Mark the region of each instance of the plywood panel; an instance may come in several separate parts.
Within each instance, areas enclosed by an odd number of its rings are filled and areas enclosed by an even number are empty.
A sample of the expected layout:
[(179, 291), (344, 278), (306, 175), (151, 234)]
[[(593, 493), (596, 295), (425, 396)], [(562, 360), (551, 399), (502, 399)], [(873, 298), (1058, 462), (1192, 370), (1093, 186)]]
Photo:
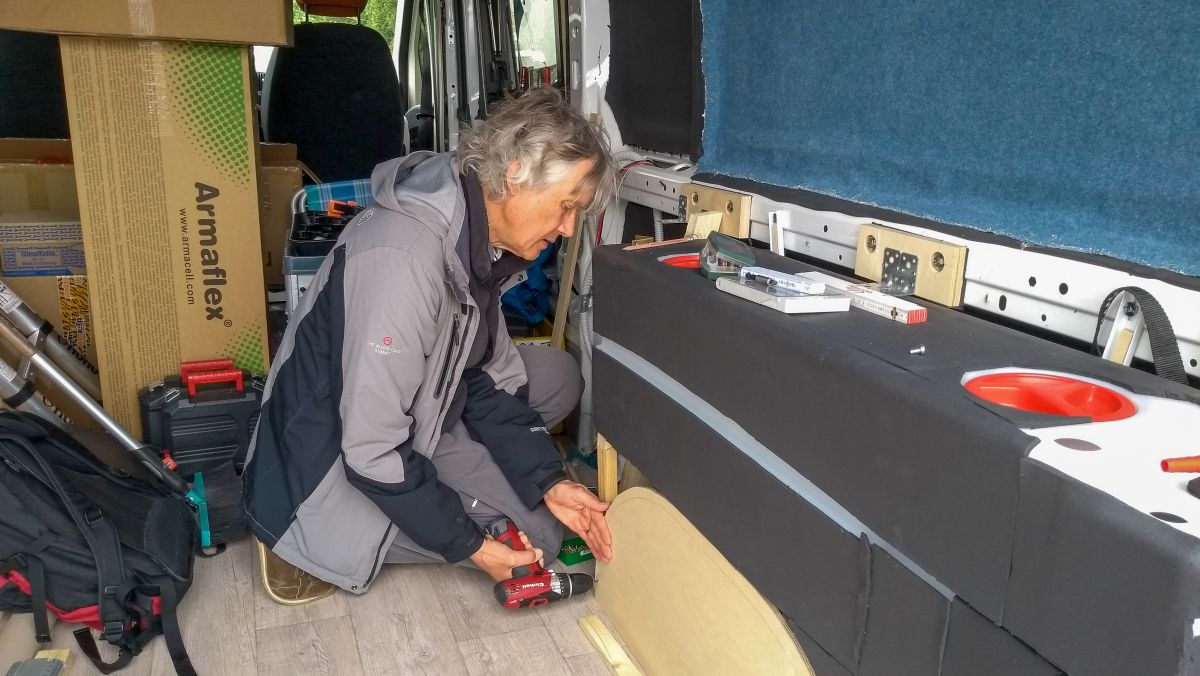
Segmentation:
[(748, 674), (812, 676), (812, 668), (779, 614), (683, 516), (660, 495), (646, 488), (635, 488), (620, 494), (607, 513), (617, 554), (609, 564), (598, 564), (597, 599), (612, 626), (646, 673), (703, 675)]

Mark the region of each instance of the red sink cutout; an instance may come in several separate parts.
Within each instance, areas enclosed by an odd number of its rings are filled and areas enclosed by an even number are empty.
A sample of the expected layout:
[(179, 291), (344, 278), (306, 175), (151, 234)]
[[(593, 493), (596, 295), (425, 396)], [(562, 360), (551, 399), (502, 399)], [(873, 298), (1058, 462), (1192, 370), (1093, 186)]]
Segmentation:
[(700, 269), (699, 253), (686, 253), (684, 254), (676, 254), (660, 257), (659, 261), (671, 266), (689, 269)]
[(1137, 412), (1135, 405), (1125, 396), (1107, 387), (1061, 375), (1016, 372), (987, 374), (972, 379), (963, 385), (973, 394), (992, 403), (1025, 411), (1066, 417), (1088, 417), (1097, 422), (1106, 422), (1128, 418)]

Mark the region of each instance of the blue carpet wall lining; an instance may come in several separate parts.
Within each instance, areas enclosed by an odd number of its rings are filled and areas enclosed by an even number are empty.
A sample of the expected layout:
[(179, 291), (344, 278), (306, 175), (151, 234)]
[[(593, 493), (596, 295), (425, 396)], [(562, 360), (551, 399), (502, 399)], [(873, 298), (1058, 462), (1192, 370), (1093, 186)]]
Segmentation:
[(858, 4), (835, 0), (702, 0), (704, 30), (702, 52), (706, 91), (704, 150), (698, 170), (809, 190), (941, 221), (999, 233), (1032, 243), (1104, 254), (1190, 275), (1200, 275), (1200, 42), (1200, 4), (1187, 0), (1100, 1), (1088, 3), (1045, 3), (1032, 0), (980, 3), (969, 0), (916, 0)]

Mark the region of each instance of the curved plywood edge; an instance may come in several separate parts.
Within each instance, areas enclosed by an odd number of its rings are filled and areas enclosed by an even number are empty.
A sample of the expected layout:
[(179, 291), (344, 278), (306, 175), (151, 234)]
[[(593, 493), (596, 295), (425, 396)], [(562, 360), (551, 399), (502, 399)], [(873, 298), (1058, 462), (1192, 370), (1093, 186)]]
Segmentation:
[(598, 565), (597, 599), (613, 627), (640, 666), (651, 676), (666, 674), (747, 674), (813, 676), (811, 665), (778, 611), (720, 554), (686, 518), (658, 493), (644, 488), (633, 488), (618, 496), (607, 513), (614, 540), (613, 562)]

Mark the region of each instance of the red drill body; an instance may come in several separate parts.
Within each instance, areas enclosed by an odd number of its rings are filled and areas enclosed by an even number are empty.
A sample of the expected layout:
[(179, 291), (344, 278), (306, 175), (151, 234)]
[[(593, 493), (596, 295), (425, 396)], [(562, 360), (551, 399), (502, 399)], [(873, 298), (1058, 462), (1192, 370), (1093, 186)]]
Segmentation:
[[(535, 607), (545, 605), (553, 601), (564, 599), (575, 593), (581, 593), (591, 588), (592, 578), (583, 574), (562, 574), (549, 571), (535, 561), (528, 566), (518, 567), (513, 570), (514, 578), (495, 583), (494, 593), (498, 602), (507, 608)], [(514, 524), (509, 520), (503, 519), (489, 526), (489, 533), (497, 540), (517, 551), (524, 551), (525, 547)]]

